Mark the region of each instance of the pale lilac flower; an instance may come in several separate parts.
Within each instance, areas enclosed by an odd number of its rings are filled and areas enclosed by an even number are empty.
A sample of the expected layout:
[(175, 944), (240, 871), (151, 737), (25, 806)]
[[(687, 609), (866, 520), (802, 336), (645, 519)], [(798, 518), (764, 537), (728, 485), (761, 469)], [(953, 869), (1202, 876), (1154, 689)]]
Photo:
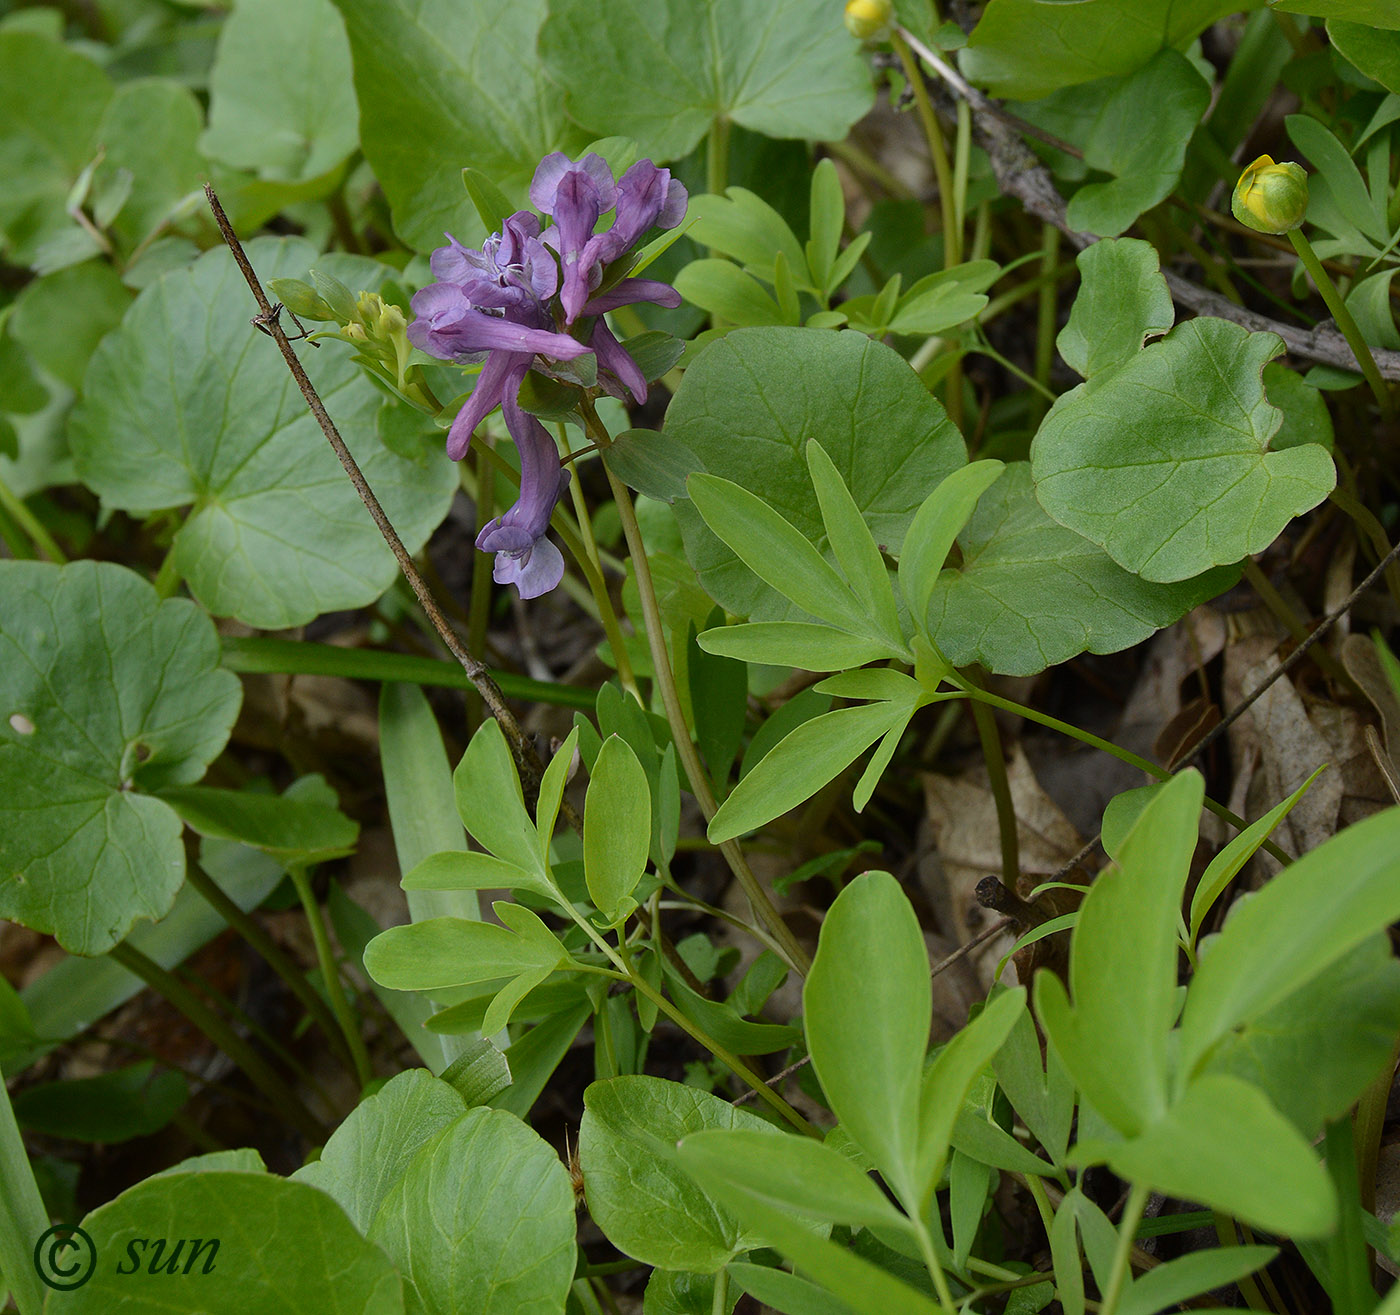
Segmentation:
[(502, 400), (507, 426), (515, 439), (521, 462), (520, 498), (507, 512), (488, 523), (476, 538), (477, 549), (496, 553), (493, 577), (498, 584), (514, 583), (522, 599), (534, 598), (557, 587), (565, 570), (561, 552), (546, 536), (552, 511), (569, 484), (570, 474), (562, 468), (557, 447), (536, 418), (520, 410), (513, 391)]

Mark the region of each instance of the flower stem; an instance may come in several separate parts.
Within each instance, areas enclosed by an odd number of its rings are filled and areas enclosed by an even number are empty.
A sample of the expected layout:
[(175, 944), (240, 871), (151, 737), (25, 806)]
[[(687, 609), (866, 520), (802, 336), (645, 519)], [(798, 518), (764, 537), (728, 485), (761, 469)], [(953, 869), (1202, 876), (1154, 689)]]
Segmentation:
[(981, 745), (997, 813), (1000, 841), (1003, 884), (1016, 891), (1020, 874), (1019, 863), (1018, 826), (1007, 773), (1005, 759), (992, 710), (985, 704), (973, 699), (969, 704)]
[(709, 193), (719, 196), (723, 195), (728, 183), (730, 129), (730, 121), (725, 115), (719, 115), (712, 122), (707, 139), (706, 160), (706, 186)]
[[(655, 670), (655, 682), (661, 696), (675, 745), (691, 789), (708, 823), (717, 811), (717, 803), (695, 747), (680, 704), (649, 563), (629, 491), (607, 468), (604, 464), (629, 549), (642, 606), (645, 627)], [(720, 849), (756, 914), (775, 939), (790, 967), (804, 977), (810, 967), (810, 959), (758, 881), (735, 840), (723, 842)], [(583, 413), (590, 436), (605, 451), (612, 441), (590, 402), (583, 403)]]
[(891, 38), (893, 48), (900, 61), (923, 127), (937, 181), (944, 241), (944, 263), (945, 269), (960, 262), (961, 255), (961, 236), (956, 217), (956, 188), (942, 133), (935, 116), (922, 71), (903, 36), (896, 31)]
[(1390, 421), (1395, 418), (1395, 409), (1388, 389), (1357, 325), (1309, 241), (1298, 228), (1288, 232), (1289, 239), (1351, 349), (1365, 378), (1376, 398), (1383, 419)]
[(1149, 1195), (1149, 1190), (1145, 1185), (1133, 1184), (1118, 1230), (1118, 1241), (1108, 1282), (1099, 1309), (1100, 1315), (1114, 1315), (1124, 1288), (1127, 1283), (1134, 1237)]
[(16, 495), (4, 481), (0, 478), (0, 505), (46, 557), (53, 563), (62, 565), (68, 562), (67, 556), (23, 500)]
[(352, 1056), (357, 1079), (362, 1089), (373, 1080), (373, 1072), (369, 1055), (344, 992), (336, 959), (330, 944), (320, 906), (315, 898), (305, 866), (294, 864), (287, 868), (307, 919), (331, 1010)]

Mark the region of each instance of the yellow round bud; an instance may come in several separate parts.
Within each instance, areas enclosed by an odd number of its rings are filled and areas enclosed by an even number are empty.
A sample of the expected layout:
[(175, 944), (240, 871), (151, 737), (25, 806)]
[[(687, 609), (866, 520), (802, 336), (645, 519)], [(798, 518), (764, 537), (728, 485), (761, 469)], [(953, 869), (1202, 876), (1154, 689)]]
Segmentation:
[(1256, 231), (1273, 234), (1282, 234), (1301, 227), (1307, 211), (1309, 196), (1306, 170), (1294, 162), (1275, 162), (1269, 155), (1262, 155), (1252, 162), (1240, 176), (1233, 193), (1231, 206), (1233, 215), (1239, 222)]
[(845, 25), (851, 34), (861, 40), (877, 40), (886, 38), (893, 25), (895, 15), (891, 0), (846, 0), (844, 17)]

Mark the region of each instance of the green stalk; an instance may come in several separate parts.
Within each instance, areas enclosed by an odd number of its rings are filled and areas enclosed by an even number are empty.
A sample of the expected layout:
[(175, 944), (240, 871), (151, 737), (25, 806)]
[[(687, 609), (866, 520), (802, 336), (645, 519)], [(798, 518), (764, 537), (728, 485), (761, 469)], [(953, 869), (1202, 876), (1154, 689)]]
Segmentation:
[[(468, 643), (470, 651), (484, 654), (490, 615), (492, 559), (488, 553), (473, 552), (468, 619)], [(476, 468), (476, 501), (478, 524), (484, 524), (494, 513), (495, 468), (483, 458), (489, 443), (483, 437), (477, 449)], [(473, 731), (480, 723), (483, 713), (483, 703), (474, 687), (467, 695), (467, 710), (468, 730)]]
[(719, 115), (713, 120), (707, 137), (706, 160), (706, 188), (710, 194), (722, 196), (728, 184), (729, 161), (730, 121), (725, 115)]
[(347, 1067), (356, 1067), (352, 1050), (342, 1044), (340, 1031), (326, 1003), (297, 968), (253, 917), (241, 909), (196, 863), (187, 862), (186, 881), (264, 960), (288, 987), (319, 1025)]
[(910, 1219), (914, 1226), (920, 1250), (933, 1283), (940, 1306), (947, 1315), (955, 1315), (956, 1307), (926, 1221), (916, 1212), (910, 1212)]
[[(222, 638), (223, 665), (234, 672), (324, 675), (383, 682), (414, 684), (457, 689), (473, 689), (472, 683), (457, 664), (421, 656), (259, 636)], [(507, 697), (591, 711), (597, 702), (594, 691), (581, 687), (540, 681), (508, 672), (494, 671), (490, 674)]]
[[(1048, 393), (1054, 357), (1058, 307), (1058, 282), (1055, 275), (1059, 248), (1059, 230), (1049, 223), (1043, 225), (1041, 251), (1037, 323), (1037, 333), (1034, 371), (1036, 380), (1041, 389)], [(1036, 428), (1048, 407), (1041, 394), (1033, 393), (1029, 399), (1030, 429)], [(986, 324), (985, 316), (979, 322)]]
[(1308, 240), (1299, 228), (1288, 231), (1289, 239), (1351, 349), (1365, 378), (1377, 400), (1382, 417), (1388, 422), (1395, 419), (1395, 410), (1388, 388), (1354, 319)]
[(976, 727), (988, 773), (990, 787), (996, 807), (1000, 839), (1003, 883), (1014, 891), (1018, 888), (1019, 862), (1018, 827), (1002, 747), (991, 709), (981, 702), (969, 699), (969, 705)]
[(182, 575), (175, 561), (175, 553), (173, 544), (162, 560), (152, 584), (159, 598), (163, 600), (173, 597), (180, 586)]
[(284, 1115), (314, 1144), (323, 1144), (328, 1132), (300, 1098), (264, 1060), (192, 991), (172, 974), (126, 942), (120, 942), (108, 952), (111, 958), (157, 991), (238, 1065)]
[(727, 1269), (722, 1267), (715, 1273), (712, 1298), (711, 1315), (727, 1315), (728, 1309), (728, 1278)]
[[(1143, 757), (1079, 728), (1025, 705), (1019, 704), (977, 687), (963, 684), (969, 697), (1023, 717), (1107, 753), (1161, 781), (1172, 779), (1173, 773)], [(1244, 830), (1249, 823), (1207, 795), (1203, 802), (1207, 809), (1239, 830)], [(1295, 860), (1271, 840), (1264, 840), (1262, 848), (1286, 866)]]
[[(21, 1315), (40, 1315), (44, 1305), (44, 1289), (35, 1271), (32, 1249), (49, 1226), (49, 1220), (15, 1119), (2, 1074), (0, 1074), (0, 1270)], [(0, 1286), (0, 1300), (5, 1292)]]
[(315, 897), (305, 867), (300, 864), (289, 865), (288, 872), (301, 902), (311, 931), (318, 962), (329, 999), (330, 1007), (352, 1057), (356, 1075), (362, 1089), (373, 1080), (373, 1070), (368, 1053), (343, 989), (338, 964), (331, 948), (320, 906)]
[(921, 69), (903, 36), (896, 32), (891, 37), (892, 46), (899, 59), (912, 94), (928, 145), (938, 187), (944, 240), (944, 265), (947, 269), (961, 261), (961, 234), (957, 221), (956, 188), (942, 133), (937, 122)]
[[(719, 808), (694, 744), (681, 707), (649, 563), (629, 491), (604, 464), (629, 549), (642, 606), (644, 622), (655, 671), (655, 683), (661, 695), (676, 748), (691, 789), (708, 823)], [(783, 957), (800, 976), (806, 976), (811, 960), (761, 886), (735, 840), (722, 843), (721, 850), (756, 914), (782, 948)], [(584, 402), (583, 413), (590, 436), (604, 451), (612, 441), (590, 402)]]
[(28, 507), (26, 503), (11, 490), (4, 480), (0, 478), (0, 506), (24, 532), (51, 562), (62, 565), (67, 563), (69, 559), (59, 547), (48, 531)]
[(1129, 1278), (1130, 1260), (1135, 1234), (1149, 1196), (1149, 1190), (1145, 1185), (1133, 1184), (1118, 1229), (1118, 1239), (1109, 1279), (1099, 1307), (1099, 1315), (1115, 1315), (1122, 1292)]

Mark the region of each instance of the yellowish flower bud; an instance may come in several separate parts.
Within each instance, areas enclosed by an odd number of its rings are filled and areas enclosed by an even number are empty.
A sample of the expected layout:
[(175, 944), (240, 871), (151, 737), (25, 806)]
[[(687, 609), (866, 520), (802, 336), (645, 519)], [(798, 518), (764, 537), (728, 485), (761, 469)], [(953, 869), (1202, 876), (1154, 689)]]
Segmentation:
[(1231, 206), (1233, 215), (1239, 222), (1256, 231), (1273, 234), (1282, 234), (1301, 227), (1307, 211), (1309, 196), (1306, 170), (1294, 162), (1275, 162), (1269, 155), (1262, 155), (1252, 162), (1241, 175), (1234, 190)]
[(880, 40), (887, 37), (893, 25), (895, 15), (891, 0), (846, 0), (844, 17), (845, 25), (851, 34), (861, 40)]

